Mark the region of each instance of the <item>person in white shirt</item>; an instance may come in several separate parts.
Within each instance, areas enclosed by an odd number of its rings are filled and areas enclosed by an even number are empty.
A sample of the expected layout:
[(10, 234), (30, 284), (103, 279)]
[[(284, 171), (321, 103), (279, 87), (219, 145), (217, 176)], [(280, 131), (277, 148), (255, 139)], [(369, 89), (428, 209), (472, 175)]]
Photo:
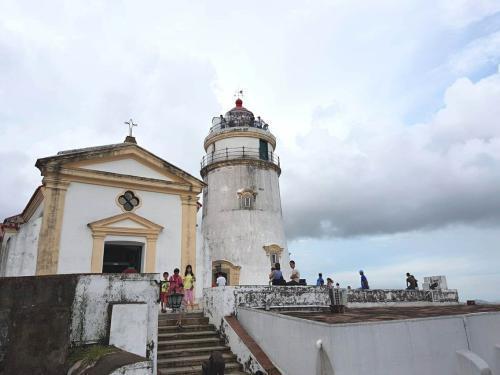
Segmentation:
[(216, 281), (217, 286), (226, 286), (226, 278), (221, 274), (223, 273), (219, 273), (217, 278)]
[(291, 281), (288, 282), (287, 285), (299, 285), (300, 276), (300, 272), (295, 267), (295, 263), (292, 259), (289, 263), (291, 268), (292, 268), (291, 276), (290, 277)]

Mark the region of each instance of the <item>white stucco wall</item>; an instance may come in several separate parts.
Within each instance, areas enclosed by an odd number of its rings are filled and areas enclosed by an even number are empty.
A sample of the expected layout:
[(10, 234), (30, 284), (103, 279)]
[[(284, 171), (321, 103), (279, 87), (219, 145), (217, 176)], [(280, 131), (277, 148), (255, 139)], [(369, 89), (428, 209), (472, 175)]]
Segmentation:
[[(142, 303), (147, 306), (146, 325), (146, 357), (153, 361), (155, 369), (158, 333), (158, 301), (159, 289), (155, 282), (160, 276), (156, 274), (112, 274), (110, 275), (79, 275), (72, 310), (71, 326), (69, 334), (72, 345), (78, 346), (106, 341), (111, 321), (109, 306), (114, 303), (120, 304), (129, 303)], [(132, 338), (135, 335), (131, 331)]]
[[(5, 238), (2, 244), (3, 261), (5, 263), (2, 267), (2, 273), (0, 276), (30, 276), (35, 275), (37, 258), (38, 242), (42, 220), (43, 208), (43, 203), (41, 203), (27, 223), (21, 225), (18, 232), (11, 236)], [(7, 249), (7, 240), (9, 243)]]
[[(321, 340), (323, 348), (333, 367), (335, 375), (398, 375), (402, 374), (415, 375), (428, 374), (455, 375), (457, 368), (457, 350), (470, 350), (476, 353), (486, 351), (495, 354), (495, 348), (492, 343), (500, 341), (496, 328), (500, 322), (500, 313), (486, 313), (463, 316), (451, 316), (409, 320), (332, 325), (248, 308), (238, 308), (238, 319), (248, 332), (279, 368), (289, 375), (313, 373), (319, 359), (316, 343)], [(276, 345), (276, 338), (286, 337), (286, 345)], [(477, 336), (477, 343), (470, 339)]]
[[(93, 243), (91, 231), (86, 224), (123, 213), (116, 201), (117, 196), (122, 195), (125, 189), (79, 183), (71, 183), (68, 188), (65, 201), (59, 258), (58, 273), (83, 273), (90, 272), (92, 248)], [(179, 196), (138, 190), (133, 190), (141, 201), (140, 206), (132, 212), (164, 227), (157, 240), (157, 273), (165, 271), (172, 272), (173, 268), (180, 266), (181, 256), (181, 228), (182, 218), (181, 201)], [(118, 236), (114, 236), (104, 241), (130, 240), (130, 238)], [(145, 243), (147, 239), (135, 236), (132, 240)]]
[[(289, 259), (285, 236), (281, 207), (278, 173), (274, 170), (245, 165), (235, 165), (222, 167), (209, 172), (204, 181), (208, 184), (203, 197), (203, 216), (202, 227), (204, 254), (212, 260), (226, 260), (241, 267), (240, 278), (240, 285), (253, 284), (268, 285), (268, 275), (272, 264), (263, 247), (272, 244), (276, 244), (283, 248), (280, 261), (285, 278), (289, 277), (290, 270), (288, 265)], [(237, 193), (241, 189), (252, 188), (257, 194), (253, 210), (240, 209), (240, 204)]]
[(122, 160), (117, 160), (87, 165), (81, 168), (88, 169), (130, 175), (172, 181), (163, 174), (153, 169), (148, 167), (141, 163), (133, 159), (120, 159)]

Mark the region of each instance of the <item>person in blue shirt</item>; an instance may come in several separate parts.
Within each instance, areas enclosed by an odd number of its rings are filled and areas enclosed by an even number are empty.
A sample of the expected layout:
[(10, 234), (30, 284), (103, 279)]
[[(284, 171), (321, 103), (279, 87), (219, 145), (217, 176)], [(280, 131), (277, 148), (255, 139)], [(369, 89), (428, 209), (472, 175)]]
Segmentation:
[(322, 273), (319, 273), (318, 276), (319, 276), (316, 283), (316, 286), (323, 286), (324, 284), (324, 279), (322, 277)]
[(370, 289), (369, 286), (368, 281), (365, 275), (364, 276), (364, 271), (360, 270), (359, 273), (361, 277), (361, 289)]

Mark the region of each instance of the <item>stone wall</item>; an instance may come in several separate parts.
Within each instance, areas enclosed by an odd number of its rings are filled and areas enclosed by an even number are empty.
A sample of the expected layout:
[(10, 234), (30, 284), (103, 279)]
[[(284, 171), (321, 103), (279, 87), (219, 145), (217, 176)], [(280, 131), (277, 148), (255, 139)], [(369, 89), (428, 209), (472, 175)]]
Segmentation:
[[(329, 306), (330, 302), (327, 288), (312, 286), (228, 286), (224, 287), (208, 288), (204, 289), (204, 305), (206, 313), (214, 324), (219, 324), (222, 317), (236, 313), (236, 307), (264, 308)], [(452, 303), (458, 303), (458, 294), (456, 290), (425, 291), (419, 290), (361, 290), (355, 289), (348, 291), (344, 289), (347, 294), (348, 307), (368, 307), (384, 305), (422, 305)]]
[(141, 303), (148, 306), (147, 323), (147, 340), (146, 357), (156, 364), (157, 318), (157, 304), (158, 288), (154, 282), (156, 274), (100, 275), (69, 274), (65, 275), (0, 278), (0, 374), (58, 374), (65, 373), (67, 356), (71, 347), (95, 343), (108, 344), (110, 327), (112, 318), (111, 312), (113, 304)]

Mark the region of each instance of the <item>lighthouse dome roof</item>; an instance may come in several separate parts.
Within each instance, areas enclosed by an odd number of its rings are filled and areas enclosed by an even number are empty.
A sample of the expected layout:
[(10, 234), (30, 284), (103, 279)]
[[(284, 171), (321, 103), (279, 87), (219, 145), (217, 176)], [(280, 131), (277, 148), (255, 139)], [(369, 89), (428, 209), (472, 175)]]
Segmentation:
[(235, 107), (233, 108), (225, 114), (225, 120), (231, 124), (230, 126), (253, 126), (255, 119), (254, 114), (243, 106), (243, 102), (239, 97), (235, 103)]

